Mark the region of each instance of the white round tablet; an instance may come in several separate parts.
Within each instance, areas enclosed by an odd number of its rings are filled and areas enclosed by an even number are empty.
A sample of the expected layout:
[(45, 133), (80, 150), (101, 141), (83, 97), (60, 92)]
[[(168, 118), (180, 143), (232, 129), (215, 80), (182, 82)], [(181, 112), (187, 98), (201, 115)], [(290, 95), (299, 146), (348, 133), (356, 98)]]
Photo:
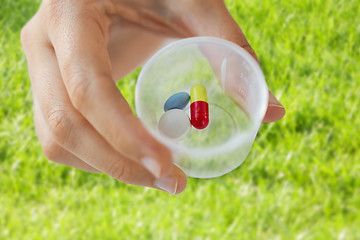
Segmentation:
[(188, 116), (185, 111), (178, 109), (171, 109), (173, 110), (166, 111), (161, 117), (159, 121), (158, 128), (161, 134), (162, 134), (167, 137), (174, 139), (178, 139), (185, 135), (189, 130), (191, 126), (190, 120)]

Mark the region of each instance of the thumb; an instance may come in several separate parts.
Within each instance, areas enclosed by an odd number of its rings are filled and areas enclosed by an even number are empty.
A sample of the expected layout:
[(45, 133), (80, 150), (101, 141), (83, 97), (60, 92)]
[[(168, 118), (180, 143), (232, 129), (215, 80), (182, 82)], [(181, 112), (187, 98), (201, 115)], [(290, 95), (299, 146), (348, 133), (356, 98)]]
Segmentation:
[[(200, 5), (192, 7), (191, 14), (188, 15), (188, 26), (191, 26), (191, 31), (194, 36), (212, 36), (225, 39), (235, 43), (246, 50), (257, 62), (259, 62), (257, 57), (241, 29), (235, 21), (227, 9), (225, 4), (223, 1), (213, 0), (201, 1)], [(282, 119), (285, 114), (285, 108), (275, 96), (269, 91), (269, 101), (267, 110), (263, 122), (274, 122)]]

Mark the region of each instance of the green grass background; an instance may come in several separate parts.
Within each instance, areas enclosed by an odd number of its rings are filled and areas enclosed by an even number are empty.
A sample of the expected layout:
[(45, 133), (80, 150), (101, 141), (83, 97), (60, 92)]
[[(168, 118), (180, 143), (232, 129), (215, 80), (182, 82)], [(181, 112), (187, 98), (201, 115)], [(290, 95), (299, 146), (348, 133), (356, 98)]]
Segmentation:
[[(171, 196), (160, 191), (127, 185), (118, 182), (104, 175), (91, 174), (53, 163), (45, 159), (36, 137), (32, 120), (32, 100), (25, 59), (20, 45), (19, 34), (22, 27), (36, 11), (40, 1), (26, 0), (2, 0), (0, 7), (0, 239), (360, 239), (360, 105), (359, 101), (360, 87), (359, 63), (360, 59), (360, 3), (354, 0), (298, 0), (292, 1), (226, 0), (230, 11), (245, 33), (260, 59), (269, 87), (287, 108), (287, 116), (278, 123), (263, 124), (249, 156), (241, 167), (222, 177), (208, 180), (190, 179), (186, 190), (180, 196)], [(133, 103), (134, 88), (139, 70), (118, 84), (129, 101)]]

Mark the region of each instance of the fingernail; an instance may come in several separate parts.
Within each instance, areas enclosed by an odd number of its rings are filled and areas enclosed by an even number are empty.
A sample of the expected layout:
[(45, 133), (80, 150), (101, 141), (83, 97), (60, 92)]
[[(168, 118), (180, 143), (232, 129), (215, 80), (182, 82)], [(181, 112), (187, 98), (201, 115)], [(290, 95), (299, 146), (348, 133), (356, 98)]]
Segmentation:
[(270, 93), (269, 96), (269, 102), (268, 106), (272, 107), (276, 107), (283, 108), (285, 107), (280, 103), (278, 99)]
[(165, 177), (167, 178), (162, 178), (156, 179), (155, 184), (158, 188), (162, 189), (167, 192), (171, 194), (175, 194), (177, 189), (177, 179), (172, 177)]
[(149, 170), (154, 176), (158, 178), (160, 177), (161, 167), (159, 163), (154, 159), (152, 158), (146, 157), (141, 160), (141, 161), (145, 168)]

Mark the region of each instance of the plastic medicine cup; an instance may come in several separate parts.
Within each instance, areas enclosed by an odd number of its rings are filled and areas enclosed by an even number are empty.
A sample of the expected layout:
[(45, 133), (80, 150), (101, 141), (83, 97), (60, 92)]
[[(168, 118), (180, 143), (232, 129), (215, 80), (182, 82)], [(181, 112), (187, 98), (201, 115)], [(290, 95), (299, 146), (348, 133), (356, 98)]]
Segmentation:
[[(162, 48), (149, 59), (143, 67), (138, 79), (136, 87), (135, 102), (137, 114), (148, 131), (159, 141), (170, 149), (173, 153), (175, 164), (183, 170), (189, 177), (204, 178), (209, 178), (221, 176), (240, 166), (247, 156), (253, 143), (266, 111), (268, 102), (268, 89), (262, 72), (258, 64), (248, 52), (234, 43), (219, 38), (207, 37), (195, 37), (175, 41)], [(174, 140), (160, 134), (158, 127), (159, 120), (164, 112), (163, 108), (166, 101), (173, 94), (179, 92), (190, 92), (191, 87), (196, 84), (201, 84), (206, 87), (209, 106), (209, 126), (201, 131), (193, 128), (182, 138)], [(189, 105), (184, 109), (189, 115)]]

